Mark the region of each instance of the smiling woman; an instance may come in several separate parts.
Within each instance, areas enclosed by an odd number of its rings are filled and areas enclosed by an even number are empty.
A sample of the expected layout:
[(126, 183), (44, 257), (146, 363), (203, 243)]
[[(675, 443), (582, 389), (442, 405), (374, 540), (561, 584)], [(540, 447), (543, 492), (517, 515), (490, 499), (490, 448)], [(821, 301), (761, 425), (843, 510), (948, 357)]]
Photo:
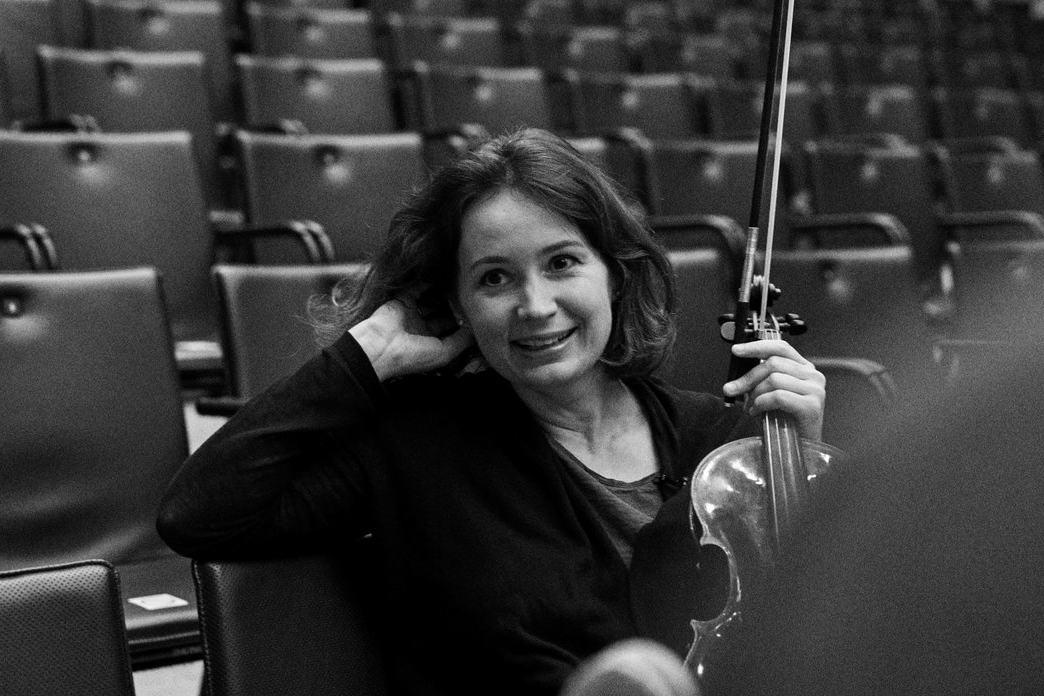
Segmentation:
[[(180, 553), (201, 558), (265, 557), (328, 548), (369, 533), (377, 550), (384, 632), (394, 694), (555, 694), (580, 662), (621, 641), (641, 634), (648, 619), (635, 611), (670, 596), (689, 598), (677, 611), (693, 617), (716, 579), (699, 575), (699, 547), (690, 533), (683, 482), (706, 453), (732, 438), (754, 433), (757, 424), (713, 395), (680, 391), (650, 376), (671, 349), (674, 305), (670, 268), (637, 207), (606, 176), (563, 140), (543, 131), (523, 130), (485, 143), (445, 167), (394, 217), (383, 249), (356, 294), (319, 312), (326, 348), (300, 370), (255, 399), (192, 456), (173, 483), (160, 513), (160, 533)], [(751, 355), (769, 360), (728, 387), (750, 395), (754, 410), (775, 404), (797, 416), (807, 437), (818, 438), (824, 395), (824, 377), (786, 343), (766, 341), (746, 345)], [(651, 568), (666, 570), (651, 583), (631, 583)], [(408, 628), (423, 615), (425, 631)]]

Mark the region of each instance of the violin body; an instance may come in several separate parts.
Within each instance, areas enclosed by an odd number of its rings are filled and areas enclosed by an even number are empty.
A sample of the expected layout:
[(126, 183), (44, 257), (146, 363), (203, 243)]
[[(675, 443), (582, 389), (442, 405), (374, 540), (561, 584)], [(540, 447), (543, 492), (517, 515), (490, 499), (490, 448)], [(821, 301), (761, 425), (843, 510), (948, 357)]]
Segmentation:
[[(773, 494), (772, 469), (778, 467), (779, 461), (766, 462), (764, 437), (749, 437), (722, 445), (705, 457), (694, 473), (690, 487), (691, 504), (690, 513), (695, 531), (697, 519), (702, 530), (701, 547), (718, 546), (727, 558), (729, 590), (726, 604), (718, 615), (710, 619), (691, 621), (694, 637), (685, 662), (699, 682), (706, 670), (708, 661), (730, 631), (741, 619), (741, 603), (746, 592), (757, 592), (759, 583), (778, 561), (779, 529), (776, 517), (780, 501)], [(827, 473), (835, 463), (845, 456), (841, 450), (825, 443), (799, 440), (801, 475), (806, 479), (808, 492), (814, 496), (816, 479)], [(804, 502), (790, 501), (803, 506)]]

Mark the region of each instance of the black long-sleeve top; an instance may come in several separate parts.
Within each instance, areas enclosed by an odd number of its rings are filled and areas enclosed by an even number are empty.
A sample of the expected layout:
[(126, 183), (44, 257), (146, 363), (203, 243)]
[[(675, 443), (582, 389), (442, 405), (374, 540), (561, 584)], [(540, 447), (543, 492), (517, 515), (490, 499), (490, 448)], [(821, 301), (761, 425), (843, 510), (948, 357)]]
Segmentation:
[(614, 641), (642, 633), (677, 607), (665, 608), (665, 603), (699, 604), (707, 595), (695, 567), (698, 549), (689, 529), (687, 488), (679, 485), (710, 450), (739, 435), (752, 434), (749, 421), (711, 395), (680, 391), (654, 379), (628, 381), (650, 423), (668, 497), (656, 519), (640, 532), (629, 572), (591, 506), (565, 470), (537, 423), (506, 381), (491, 371), (461, 376), (418, 376), (381, 383), (359, 345), (349, 334), (251, 402), (188, 459), (163, 500), (157, 527), (176, 552), (201, 559), (261, 558), (335, 548), (370, 533), (378, 554), (376, 568), (395, 694), (556, 694), (564, 678), (580, 660)]

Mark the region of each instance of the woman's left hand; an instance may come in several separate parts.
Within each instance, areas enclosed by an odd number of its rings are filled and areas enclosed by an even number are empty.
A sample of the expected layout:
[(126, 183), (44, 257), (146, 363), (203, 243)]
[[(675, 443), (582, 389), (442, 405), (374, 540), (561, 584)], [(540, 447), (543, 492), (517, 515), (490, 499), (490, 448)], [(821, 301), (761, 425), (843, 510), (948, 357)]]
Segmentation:
[(791, 344), (781, 340), (759, 340), (732, 345), (732, 353), (738, 357), (762, 360), (759, 364), (742, 376), (725, 384), (723, 390), (726, 396), (732, 397), (747, 394), (747, 405), (751, 413), (756, 415), (770, 410), (780, 410), (789, 414), (795, 419), (801, 436), (811, 440), (821, 440), (825, 399), (825, 376), (817, 370), (813, 364), (801, 356)]

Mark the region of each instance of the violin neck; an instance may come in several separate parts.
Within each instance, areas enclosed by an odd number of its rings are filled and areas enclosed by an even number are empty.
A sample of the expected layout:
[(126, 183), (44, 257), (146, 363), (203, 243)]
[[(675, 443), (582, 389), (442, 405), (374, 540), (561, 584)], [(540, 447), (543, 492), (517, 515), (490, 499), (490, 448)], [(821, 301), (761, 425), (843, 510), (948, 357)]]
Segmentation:
[[(796, 424), (790, 416), (781, 411), (770, 411), (762, 416), (762, 435), (763, 459), (767, 479), (766, 483), (770, 499), (770, 522), (777, 545), (795, 528), (801, 511), (806, 508), (809, 490), (807, 470), (802, 456), (802, 445)], [(773, 331), (764, 331), (763, 338), (778, 338), (779, 334)]]

